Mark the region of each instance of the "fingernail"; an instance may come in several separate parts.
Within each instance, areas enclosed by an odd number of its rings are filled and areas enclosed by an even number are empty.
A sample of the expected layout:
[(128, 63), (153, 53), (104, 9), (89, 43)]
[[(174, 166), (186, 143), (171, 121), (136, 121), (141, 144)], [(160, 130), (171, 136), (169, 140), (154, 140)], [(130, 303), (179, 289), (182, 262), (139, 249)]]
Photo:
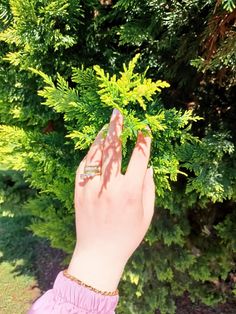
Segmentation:
[(112, 114), (114, 116), (116, 116), (121, 113), (120, 112), (118, 109), (114, 108)]

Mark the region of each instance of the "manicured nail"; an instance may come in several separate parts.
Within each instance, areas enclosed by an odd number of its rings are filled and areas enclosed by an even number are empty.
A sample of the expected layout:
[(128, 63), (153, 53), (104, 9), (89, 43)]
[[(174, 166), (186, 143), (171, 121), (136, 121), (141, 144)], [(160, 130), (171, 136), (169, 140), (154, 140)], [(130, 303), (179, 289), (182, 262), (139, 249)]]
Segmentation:
[(112, 114), (114, 116), (116, 116), (121, 113), (120, 112), (118, 109), (114, 108)]

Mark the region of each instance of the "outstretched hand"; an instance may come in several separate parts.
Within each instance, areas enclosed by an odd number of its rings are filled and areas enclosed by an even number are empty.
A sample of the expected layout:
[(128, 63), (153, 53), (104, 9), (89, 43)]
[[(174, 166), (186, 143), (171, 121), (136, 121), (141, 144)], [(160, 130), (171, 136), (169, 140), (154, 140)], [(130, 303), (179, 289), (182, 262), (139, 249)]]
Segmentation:
[(88, 153), (79, 166), (76, 174), (75, 191), (76, 230), (77, 234), (76, 247), (68, 271), (72, 275), (98, 289), (112, 291), (116, 289), (126, 263), (143, 239), (150, 225), (154, 212), (155, 190), (152, 169), (147, 167), (150, 154), (151, 138), (139, 132), (136, 144), (131, 157), (126, 173), (121, 174), (122, 148), (120, 137), (123, 125), (123, 118), (120, 112), (115, 109), (112, 114), (107, 135), (104, 139), (102, 129), (98, 134)]

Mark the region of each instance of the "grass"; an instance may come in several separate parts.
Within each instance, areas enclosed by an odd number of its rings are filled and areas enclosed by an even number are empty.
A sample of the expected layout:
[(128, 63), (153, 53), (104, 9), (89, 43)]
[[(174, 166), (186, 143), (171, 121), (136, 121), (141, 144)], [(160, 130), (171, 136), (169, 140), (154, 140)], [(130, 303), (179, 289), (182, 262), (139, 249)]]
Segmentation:
[(29, 216), (16, 216), (11, 212), (0, 212), (0, 280), (1, 284), (0, 301), (0, 314), (25, 314), (35, 299), (52, 286), (57, 274), (62, 269), (61, 262), (65, 256), (61, 251), (51, 248), (47, 241), (38, 238), (26, 229), (31, 220)]
[(52, 287), (52, 285), (57, 274), (61, 269), (60, 263), (64, 257), (63, 252), (51, 248), (48, 242), (33, 235), (27, 228), (30, 224), (32, 219), (21, 206), (35, 193), (24, 182), (21, 173), (12, 171), (5, 169), (0, 165), (0, 281), (1, 285), (0, 290), (0, 314), (25, 314), (35, 299), (42, 293)]
[(37, 289), (31, 289), (36, 286), (36, 282), (33, 276), (27, 275), (15, 275), (15, 266), (19, 266), (23, 263), (23, 260), (17, 260), (14, 267), (11, 263), (5, 262), (0, 263), (0, 280), (1, 284), (0, 305), (0, 314), (11, 314), (16, 313), (21, 314), (25, 314), (29, 308), (33, 301), (41, 292)]
[(38, 241), (26, 228), (30, 221), (30, 217), (21, 213), (21, 206), (22, 202), (29, 195), (27, 186), (22, 183), (21, 175), (7, 170), (0, 166), (0, 280), (1, 284), (0, 301), (0, 314), (25, 314), (29, 308), (31, 303), (40, 295), (40, 291), (37, 287), (37, 282), (33, 270), (33, 265), (35, 257), (35, 249)]
[(14, 217), (14, 214), (4, 212), (0, 214), (0, 280), (1, 284), (0, 303), (0, 314), (25, 314), (34, 300), (40, 295), (40, 291), (37, 287), (37, 282), (32, 270), (34, 255), (34, 248), (37, 243), (32, 234), (25, 229), (28, 223), (28, 217)]

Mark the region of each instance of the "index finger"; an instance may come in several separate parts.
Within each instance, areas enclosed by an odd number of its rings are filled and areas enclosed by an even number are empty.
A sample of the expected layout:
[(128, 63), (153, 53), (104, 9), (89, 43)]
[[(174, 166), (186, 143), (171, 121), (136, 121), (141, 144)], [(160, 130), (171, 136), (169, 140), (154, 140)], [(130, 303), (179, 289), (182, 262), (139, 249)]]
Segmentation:
[(151, 143), (151, 138), (150, 136), (146, 136), (140, 131), (139, 130), (137, 141), (127, 168), (126, 175), (128, 177), (130, 177), (130, 179), (135, 178), (135, 184), (140, 185), (144, 184), (143, 183), (144, 179), (146, 173), (150, 155)]
[(108, 179), (108, 177), (114, 177), (120, 174), (121, 169), (122, 153), (122, 146), (120, 136), (122, 132), (123, 124), (123, 117), (121, 113), (116, 109), (114, 109), (111, 117), (108, 131), (107, 136), (104, 143), (102, 163), (102, 173), (104, 178)]

